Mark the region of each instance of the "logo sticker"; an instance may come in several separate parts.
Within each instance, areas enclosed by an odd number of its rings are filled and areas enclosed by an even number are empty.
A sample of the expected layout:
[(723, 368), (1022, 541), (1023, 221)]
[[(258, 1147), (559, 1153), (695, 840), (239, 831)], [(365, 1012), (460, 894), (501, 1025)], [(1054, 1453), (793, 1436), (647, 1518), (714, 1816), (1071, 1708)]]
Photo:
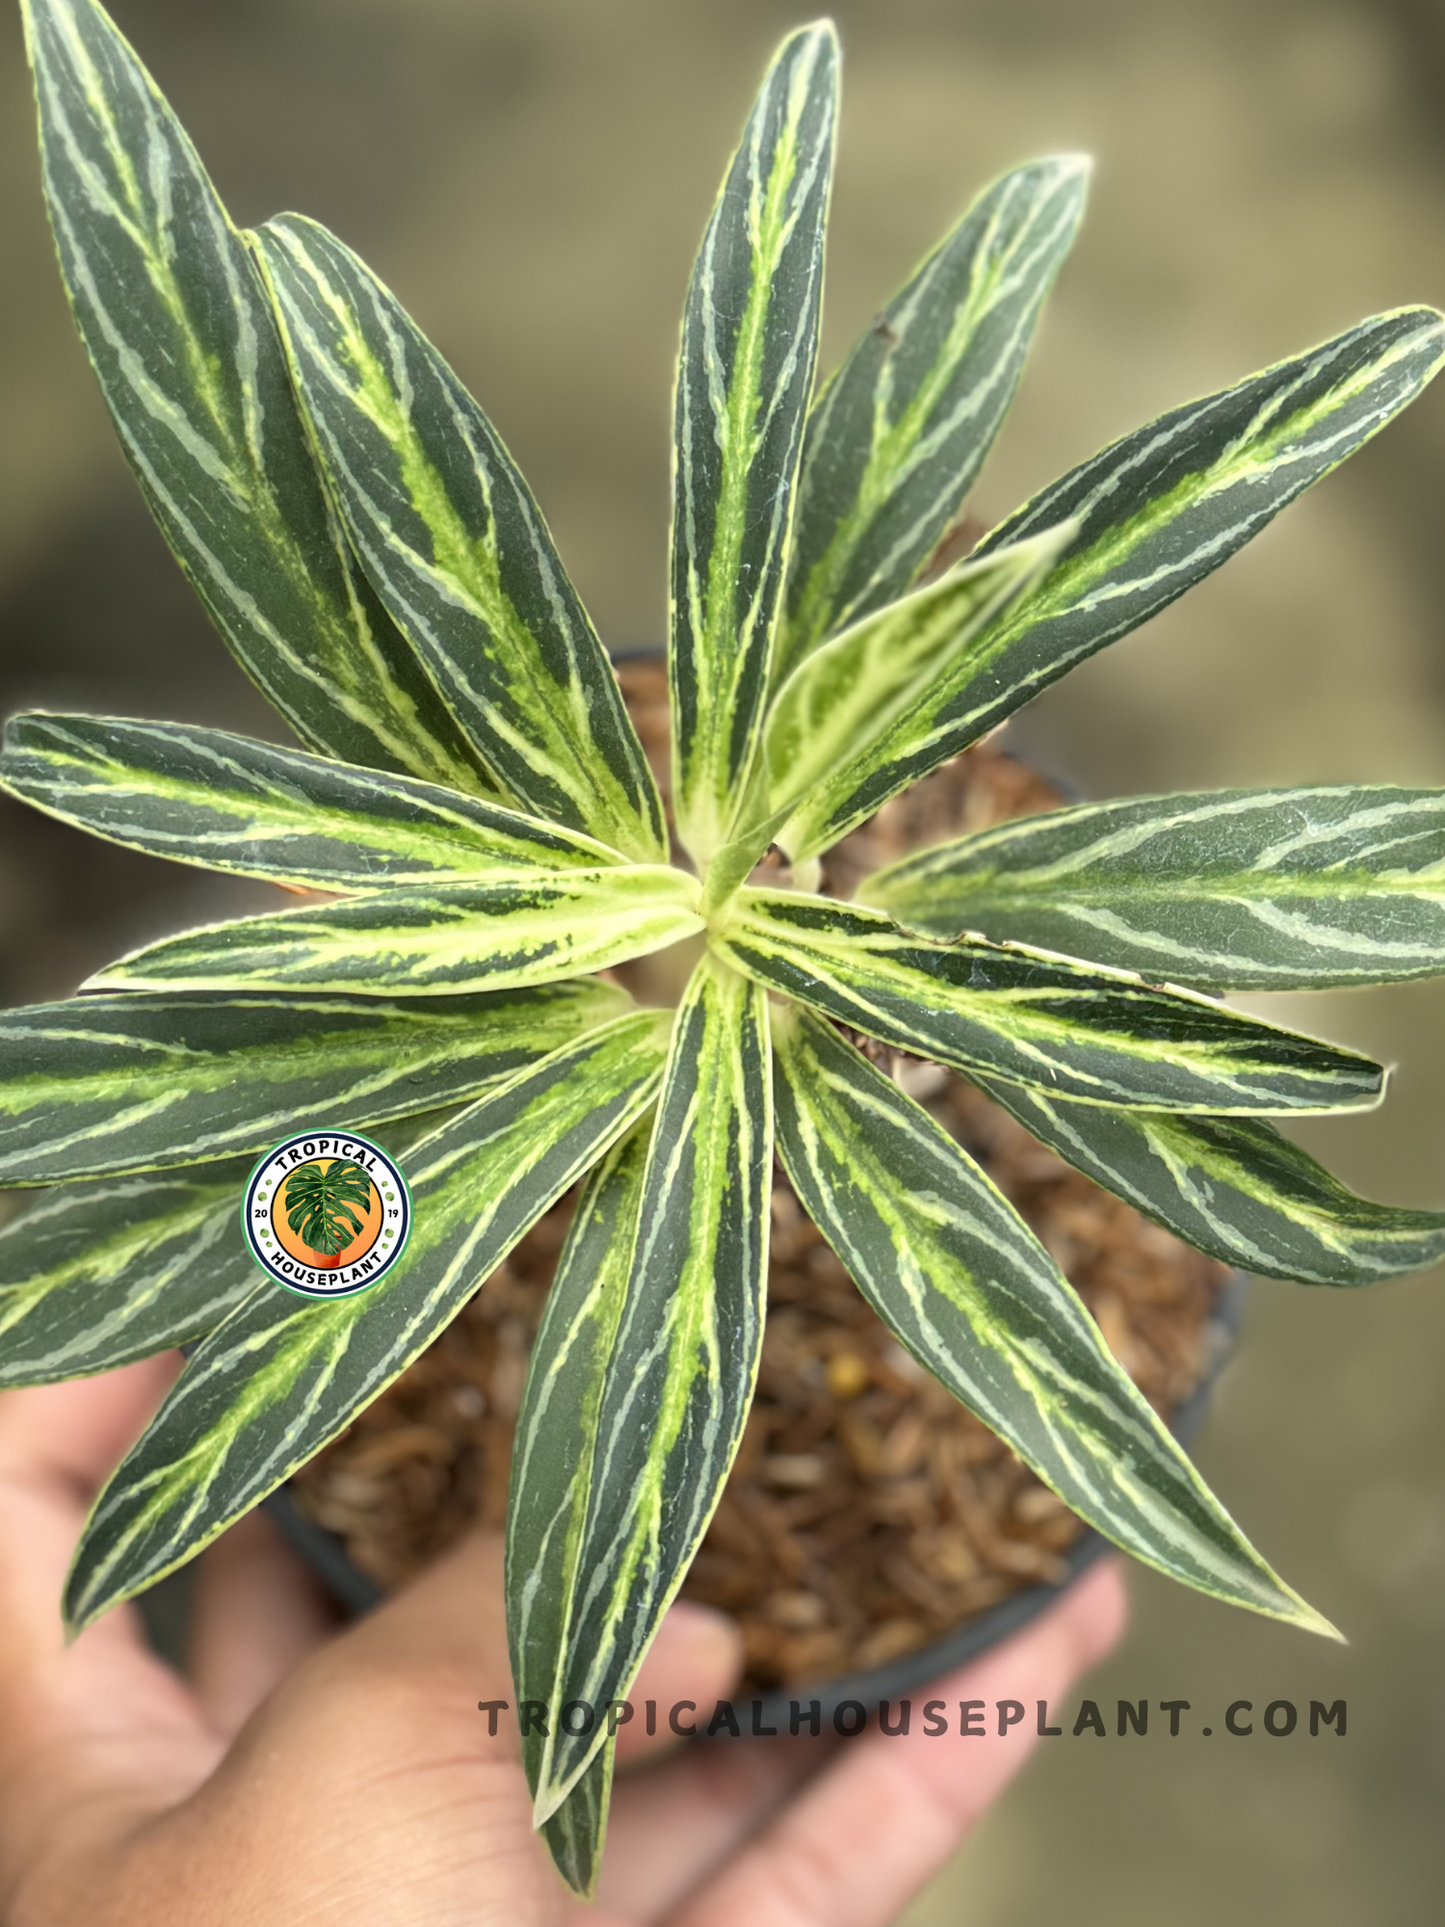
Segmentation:
[(273, 1281), (289, 1291), (313, 1298), (343, 1298), (372, 1287), (394, 1266), (408, 1242), (412, 1213), (409, 1191), (398, 1165), (378, 1146), (354, 1132), (305, 1132), (276, 1145), (256, 1167), (247, 1185), (242, 1211), (243, 1230), (253, 1258)]

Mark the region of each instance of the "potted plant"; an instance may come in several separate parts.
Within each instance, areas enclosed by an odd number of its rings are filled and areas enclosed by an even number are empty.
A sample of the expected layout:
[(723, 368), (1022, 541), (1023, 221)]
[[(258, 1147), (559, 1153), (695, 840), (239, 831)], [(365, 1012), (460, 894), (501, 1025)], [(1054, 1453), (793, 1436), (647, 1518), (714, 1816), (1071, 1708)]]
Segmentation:
[[(677, 390), (670, 680), (673, 834), (614, 674), (523, 482), (484, 415), (390, 293), (325, 229), (292, 215), (238, 234), (145, 70), (93, 0), (25, 0), (52, 222), (75, 315), (138, 480), (227, 643), (306, 746), (295, 751), (166, 723), (38, 714), (12, 721), (0, 773), (12, 793), (109, 839), (325, 898), (162, 941), (106, 968), (72, 1001), (10, 1013), (0, 1093), (0, 1179), (57, 1188), (5, 1232), (4, 1384), (41, 1383), (192, 1345), (178, 1383), (94, 1505), (65, 1593), (77, 1629), (185, 1561), (300, 1467), (418, 1357), (557, 1198), (585, 1179), (532, 1356), (518, 1432), (507, 1540), (515, 1690), (550, 1709), (620, 1700), (707, 1527), (742, 1436), (762, 1342), (773, 1162), (896, 1341), (1106, 1537), (1192, 1587), (1316, 1632), (1333, 1630), (1251, 1548), (1107, 1348), (1058, 1266), (967, 1152), (869, 1051), (955, 1068), (1061, 1157), (1224, 1263), (1319, 1284), (1354, 1285), (1419, 1267), (1445, 1251), (1445, 1219), (1357, 1200), (1265, 1120), (1377, 1103), (1380, 1066), (1222, 1003), (1223, 990), (1388, 981), (1445, 970), (1441, 792), (1299, 788), (1077, 804), (898, 857), (843, 899), (822, 893), (824, 859), (885, 804), (980, 740), (1041, 688), (1184, 592), (1412, 400), (1441, 364), (1445, 327), (1430, 309), (1396, 311), (1144, 427), (1048, 489), (928, 579), (1013, 392), (1039, 307), (1078, 220), (1084, 169), (1073, 159), (1020, 168), (989, 189), (815, 396), (814, 366), (836, 89), (836, 42), (827, 24), (791, 34), (772, 63), (705, 234), (688, 297)], [(300, 1298), (257, 1276), (236, 1223), (248, 1171), (283, 1137), (382, 1126), (411, 1183), (411, 1242), (372, 1289)], [(554, 1717), (524, 1741), (538, 1820), (567, 1879), (585, 1891), (596, 1872), (612, 1766), (606, 1722), (573, 1733)], [(675, 1009), (638, 1003), (606, 972), (683, 945), (689, 968)]]

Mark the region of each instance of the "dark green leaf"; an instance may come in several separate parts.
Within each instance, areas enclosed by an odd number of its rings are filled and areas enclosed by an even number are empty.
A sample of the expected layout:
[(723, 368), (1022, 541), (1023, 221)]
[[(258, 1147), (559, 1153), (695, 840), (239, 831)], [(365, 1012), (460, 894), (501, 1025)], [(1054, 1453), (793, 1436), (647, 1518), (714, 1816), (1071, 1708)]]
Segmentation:
[(262, 1283), (240, 1232), (240, 1201), (250, 1162), (243, 1159), (163, 1174), (146, 1173), (46, 1192), (0, 1230), (0, 1387), (41, 1384), (101, 1372), (191, 1341), (214, 1327)]
[(467, 881), (354, 895), (325, 905), (202, 928), (149, 946), (96, 973), (85, 988), (164, 988), (223, 991), (247, 987), (414, 995), (538, 985), (600, 969), (655, 951), (703, 929), (696, 880), (672, 866), (614, 866), (594, 870), (509, 872)]
[(618, 861), (606, 847), (485, 800), (400, 776), (286, 750), (227, 733), (172, 724), (31, 713), (7, 723), (0, 784), (24, 800), (91, 832), (155, 855), (216, 869), (276, 880), (286, 886), (350, 891), (394, 883), (429, 883), (500, 870), (591, 867)]
[(485, 995), (396, 1002), (338, 997), (164, 995), (87, 997), (0, 1014), (0, 1182), (15, 1185), (189, 1164), (245, 1151), (258, 1152), (307, 1123), (344, 1128), (417, 1113), (467, 1098), (628, 1009), (630, 1000), (604, 984), (584, 983)]
[[(537, 1822), (554, 1813), (588, 1770), (604, 1742), (605, 1729), (579, 1736), (560, 1731), (556, 1711), (575, 1698), (597, 1705), (626, 1697), (644, 1653), (687, 1570), (722, 1491), (752, 1398), (763, 1325), (772, 1162), (772, 1127), (766, 999), (711, 956), (698, 966), (679, 1011), (637, 1208), (629, 1202), (636, 1185), (630, 1161), (594, 1192), (568, 1268), (567, 1296), (533, 1355), (527, 1413), (518, 1434), (510, 1599), (514, 1649), (554, 1715), (535, 1772)], [(602, 1235), (610, 1218), (625, 1238), (626, 1213), (637, 1209), (635, 1242), (610, 1247)], [(528, 1589), (525, 1574), (540, 1561), (541, 1583)], [(577, 1422), (560, 1417), (563, 1400)]]
[(805, 1013), (788, 1011), (776, 1021), (778, 1142), (798, 1196), (875, 1310), (918, 1361), (1011, 1446), (1074, 1511), (1147, 1564), (1211, 1596), (1335, 1638), (1334, 1629), (1271, 1571), (1210, 1493), (1182, 1450), (1108, 1351), (1096, 1325), (1057, 1266), (978, 1167), (928, 1115), (825, 1024)]
[(667, 1013), (642, 1012), (619, 1020), (529, 1068), (412, 1147), (407, 1166), (413, 1202), (413, 1231), (402, 1258), (373, 1289), (343, 1299), (313, 1300), (273, 1287), (255, 1293), (202, 1341), (150, 1426), (100, 1494), (87, 1523), (65, 1592), (67, 1620), (77, 1630), (190, 1558), (316, 1452), (405, 1369), (458, 1312), (529, 1226), (634, 1122), (656, 1094), (666, 1050)]
[(491, 788), (412, 653), (363, 580), (331, 509), (295, 408), (283, 353), (263, 288), (185, 133), (128, 45), (92, 0), (22, 0), (39, 105), (45, 186), (62, 269), (75, 317), (127, 455), (164, 534), (234, 655), (307, 744), (329, 754), (472, 790)]
[(746, 974), (878, 1039), (947, 1064), (1094, 1102), (1186, 1111), (1247, 1114), (1368, 1108), (1378, 1099), (1385, 1073), (1370, 1060), (1252, 1018), (1202, 996), (1148, 985), (1135, 977), (1016, 947), (968, 939), (946, 946), (911, 937), (878, 913), (798, 894), (745, 889), (712, 942)]
[(605, 653), (562, 567), (537, 504), (485, 415), (388, 290), (337, 239), (316, 223), (285, 215), (254, 237), (273, 295), (299, 394), (353, 543), (379, 596), (419, 653), (451, 712), (504, 788), (532, 813), (577, 829), (642, 862), (666, 855), (657, 791)]
[(1428, 976), (1445, 970), (1445, 791), (1340, 786), (1170, 795), (1079, 806), (1018, 821), (918, 852), (865, 879), (858, 896), (911, 928), (945, 939), (968, 930), (1206, 987), (1249, 989), (1310, 988)]
[(1077, 233), (1091, 164), (1084, 157), (1066, 154), (1011, 170), (986, 189), (855, 345), (810, 412), (804, 449), (785, 619), (776, 651), (775, 683), (831, 635), (904, 594), (930, 559), (983, 463), (1015, 392), (1043, 302)]
[(701, 866), (726, 840), (757, 745), (784, 582), (795, 482), (815, 362), (824, 237), (836, 118), (837, 44), (827, 22), (798, 31), (783, 42), (767, 74), (704, 236), (687, 298), (676, 396), (671, 672), (674, 737), (674, 795), (681, 839)]
[(1111, 445), (1034, 498), (994, 530), (974, 552), (975, 559), (1071, 519), (1080, 523), (1074, 544), (1034, 593), (1004, 614), (957, 668), (952, 699), (942, 710), (931, 748), (910, 755), (903, 780), (913, 780), (977, 739), (1078, 662), (1137, 627), (1230, 557), (1296, 497), (1377, 433), (1431, 381), (1445, 358), (1445, 320), (1431, 308), (1410, 308), (1370, 318), (1300, 357), (1277, 364), (1227, 390), (1180, 407)]
[(1387, 1207), (1357, 1197), (1307, 1154), (1262, 1120), (1202, 1117), (1074, 1104), (1040, 1091), (978, 1079), (981, 1087), (1061, 1157), (1197, 1248), (1243, 1270), (1316, 1285), (1353, 1287), (1412, 1272), (1445, 1258), (1445, 1213)]

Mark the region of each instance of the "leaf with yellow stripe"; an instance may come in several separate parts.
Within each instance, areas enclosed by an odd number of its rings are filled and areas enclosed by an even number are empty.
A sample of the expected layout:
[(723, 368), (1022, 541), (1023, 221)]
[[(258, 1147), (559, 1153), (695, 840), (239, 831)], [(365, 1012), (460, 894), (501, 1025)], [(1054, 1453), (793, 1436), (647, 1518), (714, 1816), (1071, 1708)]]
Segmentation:
[(660, 801), (607, 656), (560, 562), (537, 504), (489, 421), (443, 359), (389, 292), (342, 243), (315, 222), (289, 215), (270, 222), (253, 238), (273, 295), (298, 392), (353, 544), (381, 600), (417, 650), (447, 706), (505, 791), (531, 813), (583, 832), (642, 862), (666, 855)]
[(0, 762), (0, 788), (96, 835), (157, 856), (305, 888), (352, 892), (386, 884), (422, 884), (499, 871), (590, 868), (622, 861), (601, 844), (498, 804), (407, 777), (315, 757), (216, 730), (122, 719), (28, 713), (8, 722)]
[(837, 43), (830, 22), (801, 29), (784, 41), (767, 73), (701, 244), (686, 302), (676, 396), (670, 669), (674, 751), (673, 793), (680, 837), (700, 866), (726, 841), (758, 743), (785, 576), (794, 490), (816, 357), (825, 222), (832, 165), (837, 93)]
[(795, 862), (806, 860), (873, 811), (874, 789), (891, 786), (893, 767), (907, 744), (899, 732), (906, 723), (918, 741), (928, 740), (933, 721), (930, 695), (977, 634), (1038, 581), (1073, 534), (1068, 525), (954, 570), (943, 579), (869, 615), (807, 656), (779, 691), (767, 717), (751, 812), (744, 822), (761, 819), (751, 841), (755, 851), (773, 841)]
[(128, 458), (167, 540), (239, 663), (307, 744), (326, 753), (476, 791), (492, 787), (417, 661), (363, 579), (328, 501), (297, 412), (266, 293), (192, 146), (132, 50), (94, 0), (23, 0), (39, 110), (44, 182), (60, 261), (75, 318)]
[(1034, 592), (1003, 614), (958, 664), (929, 745), (910, 750), (899, 771), (901, 788), (976, 740), (1080, 661), (1138, 627), (1230, 557), (1293, 500), (1375, 435), (1432, 380), (1445, 359), (1445, 318), (1421, 306), (1370, 317), (1311, 351), (1273, 366), (1230, 388), (1175, 409), (1109, 446), (1039, 494), (990, 533), (974, 552), (975, 560), (1071, 519), (1079, 525), (1073, 544)]
[(509, 872), (469, 880), (362, 893), (319, 906), (202, 928), (149, 946), (96, 973), (85, 988), (227, 990), (245, 987), (416, 995), (525, 987), (595, 971), (650, 953), (703, 929), (696, 880), (671, 867), (619, 865), (596, 870)]
[(463, 1101), (631, 1009), (629, 997), (594, 980), (484, 995), (405, 1000), (251, 994), (219, 997), (180, 994), (91, 996), (0, 1013), (0, 1184), (23, 1185), (179, 1166), (261, 1150), (310, 1121), (330, 1127), (370, 1125)]
[(638, 1012), (601, 1029), (522, 1072), (411, 1148), (405, 1163), (413, 1201), (413, 1230), (403, 1258), (373, 1289), (342, 1300), (311, 1300), (272, 1287), (254, 1293), (200, 1343), (155, 1418), (96, 1499), (75, 1557), (64, 1597), (68, 1622), (76, 1631), (189, 1559), (315, 1453), (396, 1377), (452, 1319), (526, 1230), (637, 1118), (656, 1095), (666, 1051), (667, 1014)]
[(0, 1387), (45, 1384), (108, 1370), (195, 1339), (218, 1324), (262, 1283), (239, 1230), (240, 1201), (250, 1161), (200, 1165), (183, 1171), (145, 1172), (96, 1184), (67, 1185), (43, 1194), (0, 1230)]
[[(753, 1393), (763, 1326), (772, 1161), (772, 1122), (766, 999), (713, 957), (697, 967), (680, 1007), (640, 1191), (629, 1159), (590, 1195), (588, 1216), (572, 1243), (566, 1289), (578, 1326), (575, 1344), (559, 1312), (532, 1359), (512, 1513), (510, 1614), (518, 1661), (553, 1715), (539, 1756), (531, 1759), (537, 1825), (545, 1822), (577, 1786), (605, 1742), (605, 1727), (575, 1736), (561, 1730), (556, 1714), (570, 1702), (622, 1700), (707, 1528), (733, 1460)], [(625, 1270), (602, 1245), (603, 1223), (613, 1220), (622, 1234), (635, 1207), (636, 1229)], [(525, 1576), (540, 1560), (542, 1581), (529, 1592)], [(564, 1399), (576, 1419), (565, 1423), (558, 1414)], [(554, 1581), (567, 1591), (543, 1598)]]
[(1244, 989), (1314, 988), (1415, 978), (1445, 972), (1445, 790), (1410, 790), (1380, 785), (1185, 793), (1076, 806), (1000, 826), (910, 855), (865, 879), (858, 898), (925, 934), (949, 938), (964, 929), (1206, 987)]
[[(513, 1677), (518, 1699), (547, 1707), (549, 1729), (555, 1718), (557, 1673), (578, 1588), (586, 1583), (583, 1558), (601, 1412), (628, 1292), (629, 1274), (652, 1133), (646, 1124), (613, 1150), (590, 1178), (577, 1207), (537, 1335), (514, 1443), (507, 1520), (506, 1590)], [(610, 1776), (612, 1748), (604, 1746), (589, 1769), (543, 1826), (564, 1831), (568, 1858), (567, 1877), (578, 1892), (591, 1893), (601, 1856), (607, 1801), (589, 1798), (588, 1781), (596, 1768)], [(520, 1744), (534, 1797), (545, 1775), (548, 1739), (529, 1722)]]
[(1195, 1247), (1239, 1269), (1313, 1285), (1350, 1288), (1404, 1275), (1445, 1259), (1445, 1212), (1390, 1207), (1358, 1197), (1309, 1155), (1261, 1119), (1192, 1116), (1081, 1105), (1038, 1090), (978, 1078), (979, 1087), (1066, 1161)]
[(609, 1736), (559, 1808), (538, 1828), (561, 1876), (579, 1896), (594, 1898), (605, 1843), (616, 1747), (615, 1738)]
[(870, 1036), (959, 1068), (1089, 1101), (1183, 1111), (1247, 1114), (1350, 1110), (1374, 1106), (1383, 1087), (1383, 1069), (1364, 1057), (1254, 1019), (1200, 995), (1044, 953), (967, 938), (946, 946), (910, 936), (877, 912), (789, 892), (744, 889), (713, 935), (713, 944), (744, 974)]
[(1317, 1633), (1338, 1637), (1331, 1625), (1273, 1573), (1210, 1492), (1182, 1450), (1106, 1348), (1097, 1327), (1058, 1267), (985, 1175), (938, 1124), (831, 1029), (805, 1012), (781, 1012), (776, 1025), (776, 1107), (779, 1151), (798, 1196), (880, 1318), (919, 1362), (1005, 1441), (1080, 1516), (1146, 1564), (1206, 1594)]
[[(59, 1187), (39, 1194), (0, 1231), (0, 1388), (52, 1383), (106, 1371), (196, 1340), (212, 1330), (255, 1290), (267, 1290), (241, 1234), (240, 1211), (252, 1157)], [(399, 1156), (454, 1114), (449, 1107), (373, 1131), (385, 1148)]]
[(1010, 170), (984, 191), (854, 346), (811, 410), (806, 432), (784, 618), (776, 650), (775, 684), (829, 637), (904, 594), (930, 559), (978, 474), (1015, 392), (1045, 298), (1078, 230), (1090, 169), (1087, 157), (1063, 154)]

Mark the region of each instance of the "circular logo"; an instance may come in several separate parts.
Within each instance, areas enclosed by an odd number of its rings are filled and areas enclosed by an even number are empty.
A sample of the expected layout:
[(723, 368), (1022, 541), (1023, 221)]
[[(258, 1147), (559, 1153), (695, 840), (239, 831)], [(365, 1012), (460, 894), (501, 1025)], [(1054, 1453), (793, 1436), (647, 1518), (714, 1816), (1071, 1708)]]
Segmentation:
[(315, 1299), (351, 1296), (376, 1284), (396, 1263), (408, 1241), (412, 1212), (409, 1192), (398, 1165), (379, 1146), (353, 1132), (314, 1131), (296, 1135), (273, 1147), (255, 1168), (246, 1187), (242, 1211), (243, 1230), (253, 1258), (273, 1281), (290, 1291)]

